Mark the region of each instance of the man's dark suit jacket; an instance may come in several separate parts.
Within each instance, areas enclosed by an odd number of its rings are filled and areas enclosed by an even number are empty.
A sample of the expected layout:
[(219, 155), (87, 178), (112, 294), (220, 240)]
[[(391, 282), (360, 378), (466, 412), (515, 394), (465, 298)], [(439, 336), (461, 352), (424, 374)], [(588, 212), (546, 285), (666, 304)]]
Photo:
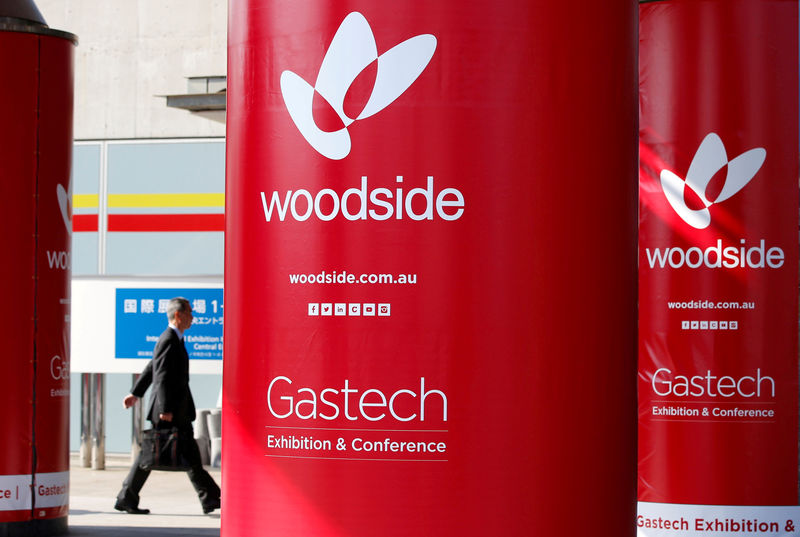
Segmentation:
[(155, 346), (153, 358), (147, 365), (135, 384), (131, 393), (141, 399), (148, 388), (152, 383), (153, 391), (146, 417), (156, 426), (160, 425), (159, 414), (173, 413), (173, 420), (171, 426), (182, 428), (189, 427), (196, 416), (195, 406), (189, 386), (189, 357), (184, 345), (173, 328), (168, 327), (160, 336)]

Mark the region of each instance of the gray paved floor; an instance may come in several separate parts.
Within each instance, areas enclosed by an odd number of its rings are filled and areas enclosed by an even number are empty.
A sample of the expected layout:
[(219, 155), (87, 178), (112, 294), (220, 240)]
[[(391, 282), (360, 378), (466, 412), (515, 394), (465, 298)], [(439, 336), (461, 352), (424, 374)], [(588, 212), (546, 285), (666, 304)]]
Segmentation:
[[(152, 472), (141, 493), (140, 507), (151, 509), (150, 515), (131, 515), (114, 510), (114, 501), (122, 482), (130, 467), (130, 456), (106, 455), (106, 470), (93, 470), (79, 466), (77, 455), (71, 456), (69, 528), (71, 537), (105, 536), (110, 537), (157, 536), (207, 537), (220, 535), (220, 511), (204, 515), (194, 490), (186, 474), (182, 472)], [(220, 470), (209, 468), (211, 475), (220, 484)]]

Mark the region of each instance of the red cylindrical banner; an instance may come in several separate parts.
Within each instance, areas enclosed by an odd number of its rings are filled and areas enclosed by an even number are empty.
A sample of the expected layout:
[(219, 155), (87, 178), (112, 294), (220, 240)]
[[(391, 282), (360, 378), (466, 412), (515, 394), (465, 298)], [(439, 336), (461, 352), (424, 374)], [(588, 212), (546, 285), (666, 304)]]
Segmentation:
[(798, 3), (793, 0), (674, 0), (640, 5), (640, 190), (639, 291), (640, 315), (639, 372), (639, 525), (645, 535), (796, 535), (800, 531), (797, 506), (798, 496)]
[(581, 5), (526, 0), (413, 2), (232, 0), (230, 4), (226, 220), (226, 337), (223, 414), (223, 536), (263, 536), (573, 536), (590, 530), (592, 536), (631, 537), (635, 510), (635, 348), (636, 4), (630, 1)]
[(0, 409), (2, 407), (3, 455), (0, 459), (0, 528), (4, 535), (29, 534), (32, 527), (42, 535), (65, 532), (68, 508), (69, 454), (69, 285), (71, 201), (70, 176), (72, 133), (72, 75), (74, 36), (28, 23), (5, 19), (0, 25), (0, 70), (7, 82), (0, 87), (0, 96), (6, 104), (0, 138), (0, 203), (10, 223), (5, 234), (6, 262), (0, 264), (0, 284), (7, 303), (1, 314), (6, 335), (4, 376), (0, 377)]

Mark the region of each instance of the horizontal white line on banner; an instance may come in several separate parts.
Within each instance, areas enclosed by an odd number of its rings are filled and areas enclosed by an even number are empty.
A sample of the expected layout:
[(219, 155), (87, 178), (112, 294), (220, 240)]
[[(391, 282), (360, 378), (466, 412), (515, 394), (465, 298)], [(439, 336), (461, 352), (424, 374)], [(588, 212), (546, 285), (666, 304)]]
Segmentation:
[(300, 430), (319, 430), (326, 431), (349, 432), (389, 432), (412, 433), (447, 433), (449, 430), (422, 430), (416, 429), (412, 430), (396, 429), (366, 429), (344, 428), (305, 427), (295, 426), (275, 426), (267, 425), (266, 428), (277, 429)]
[(68, 505), (69, 495), (69, 471), (63, 472), (35, 474), (36, 481), (35, 492), (36, 492), (35, 505), (37, 508), (58, 507)]
[(359, 458), (331, 457), (296, 456), (292, 455), (278, 455), (266, 454), (265, 456), (273, 458), (305, 459), (318, 460), (362, 461), (381, 462), (448, 462), (448, 459), (404, 459), (400, 458), (396, 459)]
[(27, 510), (31, 508), (31, 495), (32, 479), (31, 475), (2, 475), (0, 478), (0, 511), (10, 511)]
[(10, 475), (0, 476), (0, 511), (10, 511), (27, 510), (32, 508), (32, 497), (31, 490), (35, 491), (36, 497), (35, 503), (38, 508), (57, 507), (68, 505), (69, 493), (69, 471), (64, 472), (46, 473), (35, 474), (35, 484), (30, 475)]
[(726, 537), (734, 535), (747, 535), (796, 536), (800, 533), (800, 506), (733, 506), (678, 504), (643, 502), (638, 502), (638, 514), (637, 519), (638, 537)]

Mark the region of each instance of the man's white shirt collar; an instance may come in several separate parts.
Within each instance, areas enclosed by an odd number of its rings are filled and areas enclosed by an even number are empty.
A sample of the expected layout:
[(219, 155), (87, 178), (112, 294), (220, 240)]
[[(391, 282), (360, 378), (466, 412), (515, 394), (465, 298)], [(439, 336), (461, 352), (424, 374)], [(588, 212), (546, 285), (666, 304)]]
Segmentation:
[(182, 331), (181, 330), (177, 328), (177, 326), (172, 323), (169, 323), (169, 327), (175, 331), (179, 338), (179, 339), (183, 340), (184, 336)]

